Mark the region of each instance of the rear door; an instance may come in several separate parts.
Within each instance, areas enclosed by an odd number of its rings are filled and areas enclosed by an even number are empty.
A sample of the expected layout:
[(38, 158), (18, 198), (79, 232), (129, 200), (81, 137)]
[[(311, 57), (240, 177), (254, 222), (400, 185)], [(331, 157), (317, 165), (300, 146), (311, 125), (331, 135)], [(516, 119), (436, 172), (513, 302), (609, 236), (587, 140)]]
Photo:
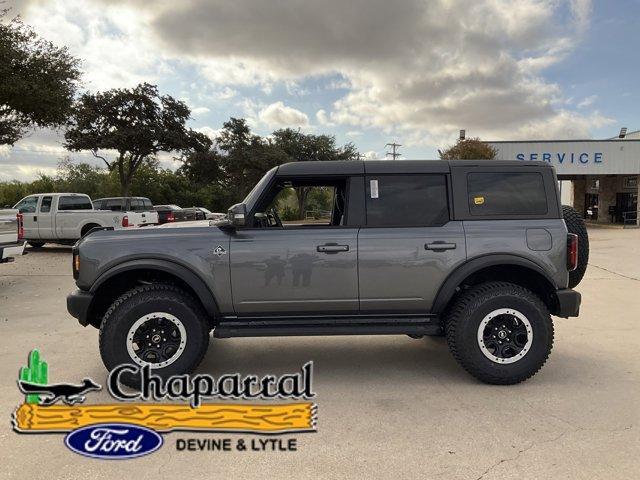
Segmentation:
[(444, 173), (378, 174), (373, 173), (366, 176), (366, 225), (358, 234), (360, 309), (362, 313), (400, 312), (405, 313), (429, 313), (439, 288), (450, 273), (466, 259), (465, 238), (462, 222), (450, 220), (448, 176)]
[(39, 238), (44, 239), (55, 239), (54, 231), (55, 231), (54, 217), (52, 213), (52, 208), (53, 196), (49, 195), (41, 196), (41, 199), (38, 211), (38, 226)]

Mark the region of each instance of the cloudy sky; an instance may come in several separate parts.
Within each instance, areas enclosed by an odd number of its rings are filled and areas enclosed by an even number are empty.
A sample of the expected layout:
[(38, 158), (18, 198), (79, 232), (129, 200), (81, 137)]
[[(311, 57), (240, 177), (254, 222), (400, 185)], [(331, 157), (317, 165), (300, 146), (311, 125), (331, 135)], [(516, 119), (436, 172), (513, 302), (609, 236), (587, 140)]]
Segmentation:
[[(161, 90), (187, 102), (193, 110), (192, 127), (213, 135), (230, 116), (246, 117), (257, 134), (267, 134), (280, 127), (298, 127), (307, 132), (335, 134), (339, 142), (352, 141), (366, 156), (384, 158), (385, 143), (396, 140), (404, 158), (436, 158), (438, 149), (455, 141), (459, 128), (484, 139), (602, 138), (616, 135), (620, 126), (639, 129), (640, 93), (637, 87), (640, 1), (605, 2), (548, 0), (307, 0), (8, 0), (9, 5), (43, 37), (68, 48), (83, 61), (83, 89), (94, 90), (132, 86), (143, 81), (158, 84)], [(36, 132), (10, 149), (0, 147), (0, 179), (32, 179), (38, 171), (52, 173), (58, 160), (66, 154), (55, 131)], [(74, 159), (91, 161), (91, 154), (71, 154)]]

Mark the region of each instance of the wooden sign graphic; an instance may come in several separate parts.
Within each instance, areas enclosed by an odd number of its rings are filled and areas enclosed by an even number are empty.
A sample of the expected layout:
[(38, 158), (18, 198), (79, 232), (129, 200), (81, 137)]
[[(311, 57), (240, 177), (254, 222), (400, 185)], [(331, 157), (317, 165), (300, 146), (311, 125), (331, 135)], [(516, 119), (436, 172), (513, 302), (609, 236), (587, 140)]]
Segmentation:
[(88, 425), (108, 423), (128, 423), (145, 426), (162, 432), (177, 431), (206, 431), (239, 432), (267, 434), (312, 431), (316, 430), (316, 415), (317, 407), (311, 402), (272, 405), (264, 404), (236, 404), (230, 403), (204, 404), (194, 409), (188, 405), (152, 403), (64, 406), (60, 405), (44, 406), (24, 403), (17, 408), (13, 416), (15, 430), (20, 432), (31, 433), (66, 432)]

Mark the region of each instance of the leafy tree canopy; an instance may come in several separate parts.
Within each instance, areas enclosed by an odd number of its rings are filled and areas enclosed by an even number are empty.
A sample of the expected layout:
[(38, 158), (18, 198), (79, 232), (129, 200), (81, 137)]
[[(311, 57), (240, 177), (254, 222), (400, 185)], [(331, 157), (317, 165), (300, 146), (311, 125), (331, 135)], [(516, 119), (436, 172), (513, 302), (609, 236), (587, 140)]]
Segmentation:
[[(160, 152), (176, 152), (183, 154), (194, 151), (207, 151), (211, 146), (211, 141), (207, 136), (186, 127), (186, 122), (190, 116), (190, 110), (186, 104), (168, 95), (160, 95), (156, 86), (144, 83), (130, 89), (113, 89), (103, 92), (83, 94), (74, 106), (71, 125), (65, 134), (65, 147), (72, 151), (89, 150), (98, 158), (102, 159), (109, 170), (118, 172), (122, 196), (128, 195), (132, 180), (136, 172), (143, 163)], [(115, 160), (109, 160), (104, 152), (110, 150), (117, 152)]]
[(443, 151), (439, 151), (440, 158), (444, 160), (463, 160), (494, 159), (497, 154), (497, 150), (489, 144), (482, 142), (479, 138), (459, 139), (454, 146), (450, 146)]
[(35, 127), (57, 127), (66, 123), (75, 93), (81, 76), (79, 60), (70, 55), (66, 47), (60, 48), (52, 43), (38, 37), (35, 32), (18, 18), (3, 22), (8, 10), (0, 10), (0, 144), (12, 145)]

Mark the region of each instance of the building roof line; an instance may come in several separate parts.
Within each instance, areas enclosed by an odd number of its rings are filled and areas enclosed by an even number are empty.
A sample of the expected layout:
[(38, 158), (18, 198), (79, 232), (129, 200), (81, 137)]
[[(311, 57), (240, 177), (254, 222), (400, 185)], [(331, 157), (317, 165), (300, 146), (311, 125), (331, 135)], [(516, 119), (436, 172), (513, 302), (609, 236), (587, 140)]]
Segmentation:
[(640, 139), (620, 139), (616, 137), (611, 139), (567, 139), (545, 140), (514, 140), (492, 141), (484, 141), (481, 143), (494, 144), (500, 144), (523, 143), (563, 143), (596, 142), (640, 142)]

